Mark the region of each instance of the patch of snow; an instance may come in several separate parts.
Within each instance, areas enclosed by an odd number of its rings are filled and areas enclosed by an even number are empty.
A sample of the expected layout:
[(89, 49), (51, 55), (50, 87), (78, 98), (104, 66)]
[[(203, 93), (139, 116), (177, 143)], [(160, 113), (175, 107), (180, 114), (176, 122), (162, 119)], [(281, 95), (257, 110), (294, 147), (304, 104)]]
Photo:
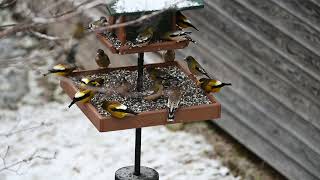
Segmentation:
[(177, 8), (179, 9), (192, 6), (197, 6), (201, 5), (197, 2), (192, 1), (188, 0), (118, 0), (113, 6), (112, 8), (114, 9), (116, 13), (127, 13), (134, 12), (151, 11), (155, 11), (170, 8)]
[[(114, 174), (117, 169), (125, 166), (132, 165), (134, 161), (134, 144), (135, 130), (129, 130), (103, 133), (99, 133), (76, 106), (69, 109), (66, 107), (68, 103), (64, 104), (54, 103), (49, 103), (42, 106), (26, 105), (19, 108), (18, 111), (8, 111), (0, 110), (2, 120), (6, 119), (0, 129), (0, 134), (9, 130), (13, 127), (18, 120), (13, 115), (17, 114), (21, 120), (17, 128), (35, 126), (43, 122), (52, 122), (52, 125), (19, 133), (8, 137), (4, 137), (0, 136), (0, 156), (2, 156), (7, 144), (12, 146), (7, 158), (7, 165), (27, 157), (37, 149), (46, 156), (50, 156), (57, 151), (57, 157), (53, 160), (35, 160), (27, 164), (22, 164), (20, 175), (10, 171), (4, 171), (0, 172), (0, 179), (3, 180), (54, 180), (58, 179), (63, 180), (75, 179), (79, 180), (96, 179), (105, 179), (110, 180), (114, 179)], [(160, 173), (161, 180), (191, 180), (195, 179), (202, 180), (232, 180), (239, 179), (225, 173), (227, 168), (223, 167), (221, 162), (209, 156), (208, 153), (214, 151), (213, 147), (208, 143), (202, 135), (196, 135), (181, 131), (177, 132), (172, 132), (168, 130), (163, 126), (143, 128), (142, 133), (142, 165), (154, 168)], [(0, 170), (3, 164), (0, 161)]]

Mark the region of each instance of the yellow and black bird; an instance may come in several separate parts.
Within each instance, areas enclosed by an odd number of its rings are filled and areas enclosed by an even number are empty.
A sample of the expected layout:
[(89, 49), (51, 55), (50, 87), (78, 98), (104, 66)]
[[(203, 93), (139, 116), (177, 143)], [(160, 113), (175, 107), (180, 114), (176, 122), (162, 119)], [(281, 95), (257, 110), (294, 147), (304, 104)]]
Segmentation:
[(87, 86), (96, 87), (102, 86), (104, 82), (104, 79), (100, 78), (92, 79), (85, 77), (80, 80), (83, 86)]
[(153, 37), (154, 32), (154, 28), (153, 27), (149, 27), (147, 28), (140, 33), (138, 35), (135, 40), (135, 45), (138, 47), (142, 47), (148, 45), (151, 40)]
[(102, 105), (102, 108), (111, 114), (112, 117), (120, 119), (127, 117), (130, 114), (137, 115), (139, 114), (135, 112), (127, 107), (127, 106), (120, 103), (116, 101), (104, 101)]
[(77, 67), (64, 64), (59, 64), (55, 65), (52, 69), (48, 70), (48, 72), (49, 73), (43, 74), (43, 76), (48, 76), (46, 75), (53, 74), (59, 76), (67, 76), (71, 74), (76, 68), (77, 70)]
[(179, 30), (175, 30), (177, 31), (169, 31), (163, 34), (160, 38), (163, 40), (167, 40), (174, 41), (178, 43), (184, 41), (190, 41), (194, 43), (195, 43), (197, 42), (193, 40), (190, 36), (190, 35), (192, 32), (185, 31)]
[(189, 56), (184, 59), (187, 62), (189, 70), (193, 75), (200, 76), (204, 75), (209, 78), (211, 78), (205, 70), (197, 61), (194, 57), (190, 56)]
[(175, 118), (175, 113), (178, 108), (179, 108), (182, 96), (182, 93), (180, 88), (178, 87), (173, 87), (169, 89), (167, 93), (168, 98), (167, 102), (168, 114), (168, 122), (173, 122)]
[(192, 25), (191, 21), (184, 15), (183, 15), (181, 11), (177, 11), (176, 14), (176, 23), (179, 28), (182, 29), (191, 27), (198, 31), (200, 31), (193, 25)]
[(202, 78), (199, 80), (199, 84), (202, 89), (207, 93), (215, 93), (220, 91), (222, 87), (226, 86), (230, 86), (233, 84), (229, 83), (224, 83), (218, 80), (212, 79)]
[(175, 59), (175, 51), (173, 50), (168, 50), (163, 54), (163, 58), (165, 62), (168, 62), (176, 60)]
[(94, 95), (95, 94), (94, 91), (88, 89), (86, 90), (80, 90), (75, 94), (73, 99), (69, 106), (68, 106), (69, 108), (74, 104), (77, 102), (85, 103), (89, 102)]
[(108, 22), (106, 17), (102, 16), (101, 16), (99, 20), (93, 21), (93, 22), (89, 24), (88, 29), (92, 31), (94, 31), (96, 29), (108, 26)]
[(107, 54), (105, 54), (105, 53), (102, 49), (98, 49), (97, 52), (95, 59), (97, 65), (102, 68), (107, 68), (110, 64), (110, 60)]

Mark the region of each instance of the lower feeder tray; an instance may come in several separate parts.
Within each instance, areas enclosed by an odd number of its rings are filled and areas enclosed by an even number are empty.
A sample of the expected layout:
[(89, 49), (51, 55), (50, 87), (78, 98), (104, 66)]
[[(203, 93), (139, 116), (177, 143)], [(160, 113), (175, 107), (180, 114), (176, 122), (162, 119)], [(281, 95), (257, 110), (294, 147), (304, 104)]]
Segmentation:
[[(151, 86), (152, 82), (149, 78), (145, 68), (152, 67), (159, 68), (170, 76), (174, 77), (182, 89), (181, 107), (176, 111), (174, 122), (168, 122), (168, 113), (166, 107), (167, 99), (163, 97), (157, 100), (149, 102), (141, 98), (124, 98), (117, 94), (107, 95), (97, 93), (90, 102), (85, 104), (77, 103), (77, 105), (100, 132), (112, 131), (160, 125), (198, 121), (220, 118), (221, 112), (221, 106), (211, 94), (205, 94), (201, 89), (196, 86), (196, 78), (192, 75), (188, 75), (188, 71), (183, 68), (177, 61), (164, 63), (145, 65), (144, 71), (143, 82), (144, 87), (143, 92), (147, 92), (148, 88)], [(76, 81), (82, 77), (97, 77), (104, 78), (105, 82), (104, 86), (108, 87), (112, 87), (119, 83), (124, 76), (134, 87), (136, 86), (137, 72), (137, 66), (129, 66), (131, 67), (112, 68), (95, 70), (83, 71), (73, 73), (69, 80), (65, 79), (61, 80), (60, 84), (69, 97), (73, 98), (78, 89), (76, 84), (80, 82)], [(107, 112), (101, 108), (101, 102), (106, 99), (107, 100), (116, 100), (128, 106), (139, 113), (137, 116), (129, 116), (122, 119), (118, 119), (110, 117)], [(170, 85), (165, 86), (165, 88), (169, 88)]]
[(154, 52), (158, 51), (165, 50), (182, 49), (188, 46), (189, 42), (190, 41), (184, 41), (180, 42), (170, 41), (154, 42), (142, 47), (132, 47), (129, 45), (121, 45), (121, 44), (120, 40), (115, 37), (106, 37), (108, 36), (100, 33), (95, 34), (98, 38), (112, 53), (117, 54), (130, 54), (144, 52)]

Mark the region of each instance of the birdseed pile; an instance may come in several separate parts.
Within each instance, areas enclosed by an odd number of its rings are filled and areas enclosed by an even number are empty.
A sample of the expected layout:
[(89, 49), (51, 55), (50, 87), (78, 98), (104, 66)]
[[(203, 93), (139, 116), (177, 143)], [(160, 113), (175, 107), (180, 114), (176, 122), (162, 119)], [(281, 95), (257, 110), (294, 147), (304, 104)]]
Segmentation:
[[(129, 49), (136, 47), (140, 47), (135, 42), (128, 40), (126, 41), (124, 45), (122, 45), (121, 41), (118, 38), (113, 32), (108, 32), (106, 31), (102, 33), (99, 33), (110, 42), (116, 50), (119, 50), (122, 46), (128, 46)], [(151, 39), (150, 44), (155, 43), (160, 43), (164, 41), (165, 40), (156, 39), (158, 40), (152, 40)]]
[[(108, 95), (101, 93), (96, 93), (91, 102), (97, 109), (101, 115), (109, 116), (110, 114), (101, 107), (103, 101), (107, 100), (110, 101), (117, 101), (128, 106), (133, 110), (137, 112), (141, 112), (159, 110), (166, 109), (167, 97), (163, 96), (156, 100), (152, 101), (148, 101), (143, 99), (143, 97), (152, 94), (151, 88), (153, 84), (153, 80), (149, 79), (149, 74), (144, 67), (143, 80), (143, 92), (141, 93), (137, 92), (136, 87), (137, 78), (138, 74), (137, 70), (133, 71), (125, 70), (117, 70), (110, 72), (106, 73), (108, 74), (90, 75), (85, 77), (92, 78), (100, 78), (104, 79), (103, 87), (114, 89), (120, 85), (123, 80), (123, 76), (132, 86), (129, 96), (123, 97), (115, 92), (110, 95)], [(196, 86), (195, 82), (188, 78), (189, 77), (176, 66), (169, 66), (160, 69), (165, 75), (169, 77), (174, 77), (164, 81), (164, 86), (165, 92), (170, 86), (171, 88), (174, 84), (180, 87), (183, 95), (181, 100), (180, 107), (187, 107), (199, 105), (204, 104), (210, 104), (211, 102), (202, 90)], [(73, 79), (78, 86), (80, 84), (79, 77), (74, 77)]]

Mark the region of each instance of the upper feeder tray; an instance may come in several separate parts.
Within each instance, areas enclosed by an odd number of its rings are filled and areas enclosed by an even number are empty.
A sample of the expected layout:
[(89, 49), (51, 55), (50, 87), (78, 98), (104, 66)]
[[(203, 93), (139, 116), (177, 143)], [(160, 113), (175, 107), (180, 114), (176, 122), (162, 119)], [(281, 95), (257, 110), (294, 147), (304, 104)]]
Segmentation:
[[(122, 97), (115, 93), (107, 96), (106, 94), (97, 93), (91, 101), (91, 103), (82, 104), (81, 102), (76, 104), (100, 132), (137, 128), (160, 125), (164, 125), (170, 123), (167, 121), (168, 115), (166, 107), (167, 99), (163, 97), (154, 101), (147, 101), (140, 98)], [(187, 71), (178, 62), (168, 62), (164, 63), (147, 65), (143, 67), (159, 67), (166, 73), (176, 78), (181, 86), (183, 94), (180, 108), (176, 111), (174, 123), (198, 121), (220, 118), (221, 112), (221, 106), (212, 95), (206, 94), (195, 85), (196, 78), (192, 75), (187, 75)], [(78, 89), (76, 85), (79, 78), (84, 77), (97, 77), (104, 78), (105, 82), (104, 86), (111, 87), (119, 83), (124, 76), (135, 88), (137, 75), (137, 66), (130, 66), (132, 67), (114, 68), (104, 69), (88, 71), (76, 72), (69, 78), (73, 81), (63, 79), (60, 83), (65, 92), (72, 98)], [(130, 116), (123, 119), (118, 119), (110, 117), (108, 113), (100, 107), (103, 100), (115, 100), (128, 106), (135, 111), (139, 112), (139, 115), (135, 116)], [(152, 81), (148, 78), (148, 73), (144, 69), (143, 92), (147, 92)]]
[(112, 53), (121, 54), (128, 54), (146, 52), (152, 52), (164, 50), (182, 49), (188, 46), (189, 41), (184, 41), (180, 42), (157, 40), (158, 36), (162, 33), (170, 31), (176, 30), (176, 11), (181, 10), (185, 10), (203, 8), (204, 4), (203, 0), (186, 0), (182, 1), (170, 0), (116, 0), (107, 5), (108, 17), (109, 15), (108, 22), (111, 25), (124, 23), (138, 19), (141, 15), (148, 14), (155, 11), (169, 10), (149, 19), (149, 23), (157, 24), (156, 29), (155, 38), (156, 40), (151, 41), (148, 45), (140, 47), (132, 46), (134, 40), (137, 36), (140, 30), (146, 28), (140, 26), (139, 23), (128, 26), (122, 26), (118, 28), (109, 30), (108, 32), (98, 32), (97, 35), (98, 39), (108, 47)]

